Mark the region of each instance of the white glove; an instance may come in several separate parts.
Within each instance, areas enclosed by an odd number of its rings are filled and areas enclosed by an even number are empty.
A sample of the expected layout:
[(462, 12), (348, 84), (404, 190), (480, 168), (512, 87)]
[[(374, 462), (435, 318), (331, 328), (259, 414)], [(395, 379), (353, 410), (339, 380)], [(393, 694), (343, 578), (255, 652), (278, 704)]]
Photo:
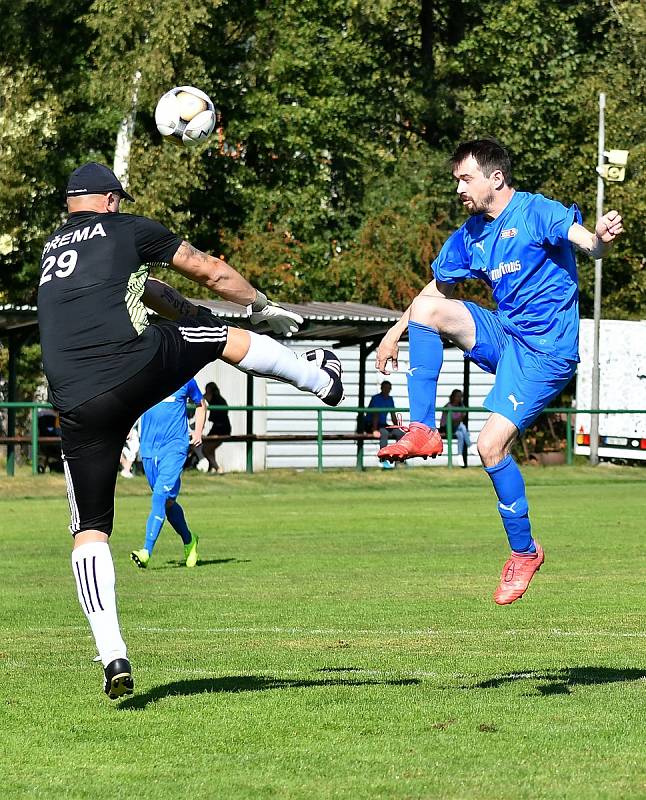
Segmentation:
[(247, 316), (251, 323), (255, 325), (266, 322), (274, 333), (283, 336), (298, 332), (299, 327), (304, 321), (300, 315), (291, 312), (268, 300), (264, 294), (258, 291), (254, 303), (246, 307)]

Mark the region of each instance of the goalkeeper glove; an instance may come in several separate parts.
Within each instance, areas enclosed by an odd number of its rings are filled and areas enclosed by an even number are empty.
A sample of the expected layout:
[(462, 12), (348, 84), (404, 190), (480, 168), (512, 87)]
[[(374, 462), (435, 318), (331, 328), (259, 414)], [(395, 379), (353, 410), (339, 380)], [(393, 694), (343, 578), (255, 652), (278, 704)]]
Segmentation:
[(257, 296), (253, 303), (246, 307), (247, 317), (254, 326), (265, 321), (274, 333), (283, 336), (290, 334), (296, 333), (304, 320), (300, 315), (293, 313), (270, 301), (267, 298), (263, 293), (257, 291)]

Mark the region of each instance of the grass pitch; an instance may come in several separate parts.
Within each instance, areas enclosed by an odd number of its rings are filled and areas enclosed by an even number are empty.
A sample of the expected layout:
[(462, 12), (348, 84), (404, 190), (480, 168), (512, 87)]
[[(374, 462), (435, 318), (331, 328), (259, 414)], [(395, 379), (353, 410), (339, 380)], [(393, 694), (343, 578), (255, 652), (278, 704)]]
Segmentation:
[(268, 473), (259, 475), (187, 476), (181, 497), (191, 526), (201, 537), (201, 564), (192, 571), (181, 566), (182, 542), (166, 525), (147, 571), (130, 564), (129, 551), (142, 545), (149, 498), (144, 479), (120, 483), (113, 545), (122, 625), (135, 671), (136, 695), (113, 704), (103, 695), (90, 632), (78, 605), (69, 565), (68, 515), (63, 482), (58, 476), (0, 478), (0, 793), (3, 798), (227, 798), (385, 798), (492, 798), (645, 798), (646, 636), (644, 629), (644, 508), (646, 469), (562, 468), (526, 470), (535, 533), (546, 549), (546, 562), (524, 598), (510, 607), (496, 607), (490, 599), (507, 552), (489, 480), (479, 470), (394, 470), (390, 472)]

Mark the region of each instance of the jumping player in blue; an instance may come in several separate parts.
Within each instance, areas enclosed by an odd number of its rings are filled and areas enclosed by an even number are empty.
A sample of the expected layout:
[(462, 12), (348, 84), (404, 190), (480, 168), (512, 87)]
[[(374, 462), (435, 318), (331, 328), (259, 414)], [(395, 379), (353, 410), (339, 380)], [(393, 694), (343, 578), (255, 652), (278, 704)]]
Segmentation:
[[(497, 376), (484, 404), (491, 413), (477, 440), (478, 452), (498, 498), (498, 507), (512, 552), (505, 565), (493, 600), (502, 606), (520, 598), (544, 560), (543, 548), (532, 538), (524, 480), (509, 452), (515, 439), (571, 380), (578, 361), (578, 290), (574, 246), (594, 258), (601, 258), (623, 229), (621, 215), (611, 210), (598, 220), (593, 234), (581, 225), (581, 214), (575, 205), (568, 208), (541, 195), (514, 190), (508, 152), (495, 140), (483, 139), (460, 144), (451, 159), (457, 193), (471, 217), (446, 242), (432, 265), (434, 277), (383, 339), (377, 351), (376, 368), (389, 375), (389, 362), (397, 370), (398, 340), (408, 327), (410, 350), (408, 381), (411, 421), (402, 439), (379, 450), (380, 460), (402, 461), (415, 456), (434, 457), (442, 452), (442, 441), (436, 428), (435, 409), (437, 382), (444, 355), (440, 334), (453, 341), (481, 368)], [(456, 283), (471, 278), (481, 279), (491, 287), (497, 310), (492, 312), (472, 303), (451, 299)]]
[[(183, 509), (177, 501), (181, 485), (181, 474), (186, 461), (189, 444), (200, 445), (207, 411), (207, 405), (196, 381), (191, 379), (176, 391), (144, 413), (141, 418), (140, 449), (145, 473), (153, 493), (151, 511), (147, 520), (144, 548), (131, 552), (131, 559), (140, 568), (147, 567), (162, 526), (166, 518), (183, 541), (186, 567), (194, 567), (198, 560), (198, 537), (188, 529)], [(187, 414), (187, 400), (197, 405), (194, 431), (189, 434)]]

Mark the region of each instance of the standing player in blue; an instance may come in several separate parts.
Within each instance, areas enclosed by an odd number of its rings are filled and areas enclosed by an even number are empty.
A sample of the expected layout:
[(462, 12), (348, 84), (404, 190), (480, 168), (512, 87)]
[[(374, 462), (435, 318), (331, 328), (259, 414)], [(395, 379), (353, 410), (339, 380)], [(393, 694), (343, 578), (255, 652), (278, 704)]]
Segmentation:
[[(145, 473), (153, 493), (151, 511), (147, 520), (144, 548), (131, 552), (131, 559), (139, 568), (146, 568), (166, 518), (183, 541), (186, 567), (194, 567), (198, 560), (198, 537), (188, 529), (182, 506), (176, 501), (181, 485), (181, 476), (187, 456), (189, 444), (200, 445), (207, 411), (207, 405), (196, 381), (192, 378), (175, 392), (145, 412), (141, 417), (140, 450)], [(197, 405), (194, 431), (189, 435), (187, 412), (187, 400)]]
[[(380, 343), (377, 353), (377, 368), (386, 375), (390, 361), (397, 370), (398, 342), (407, 326), (410, 345), (408, 384), (411, 422), (403, 439), (379, 450), (379, 458), (392, 461), (439, 455), (443, 449), (435, 418), (437, 380), (444, 356), (440, 334), (452, 340), (481, 368), (496, 375), (495, 383), (484, 404), (492, 412), (478, 438), (478, 452), (498, 498), (498, 507), (512, 552), (505, 565), (493, 600), (502, 606), (520, 598), (544, 560), (543, 548), (532, 538), (524, 480), (509, 452), (515, 439), (571, 380), (578, 361), (578, 290), (574, 246), (594, 258), (600, 258), (623, 229), (621, 215), (612, 210), (597, 220), (594, 233), (581, 226), (581, 215), (575, 204), (569, 208), (542, 196), (513, 189), (510, 159), (505, 149), (494, 140), (484, 139), (461, 143), (451, 158), (456, 190), (471, 218), (447, 240), (432, 266), (434, 277)], [(498, 309), (493, 313), (475, 304), (451, 299), (455, 284), (469, 278), (481, 278), (491, 287)]]

